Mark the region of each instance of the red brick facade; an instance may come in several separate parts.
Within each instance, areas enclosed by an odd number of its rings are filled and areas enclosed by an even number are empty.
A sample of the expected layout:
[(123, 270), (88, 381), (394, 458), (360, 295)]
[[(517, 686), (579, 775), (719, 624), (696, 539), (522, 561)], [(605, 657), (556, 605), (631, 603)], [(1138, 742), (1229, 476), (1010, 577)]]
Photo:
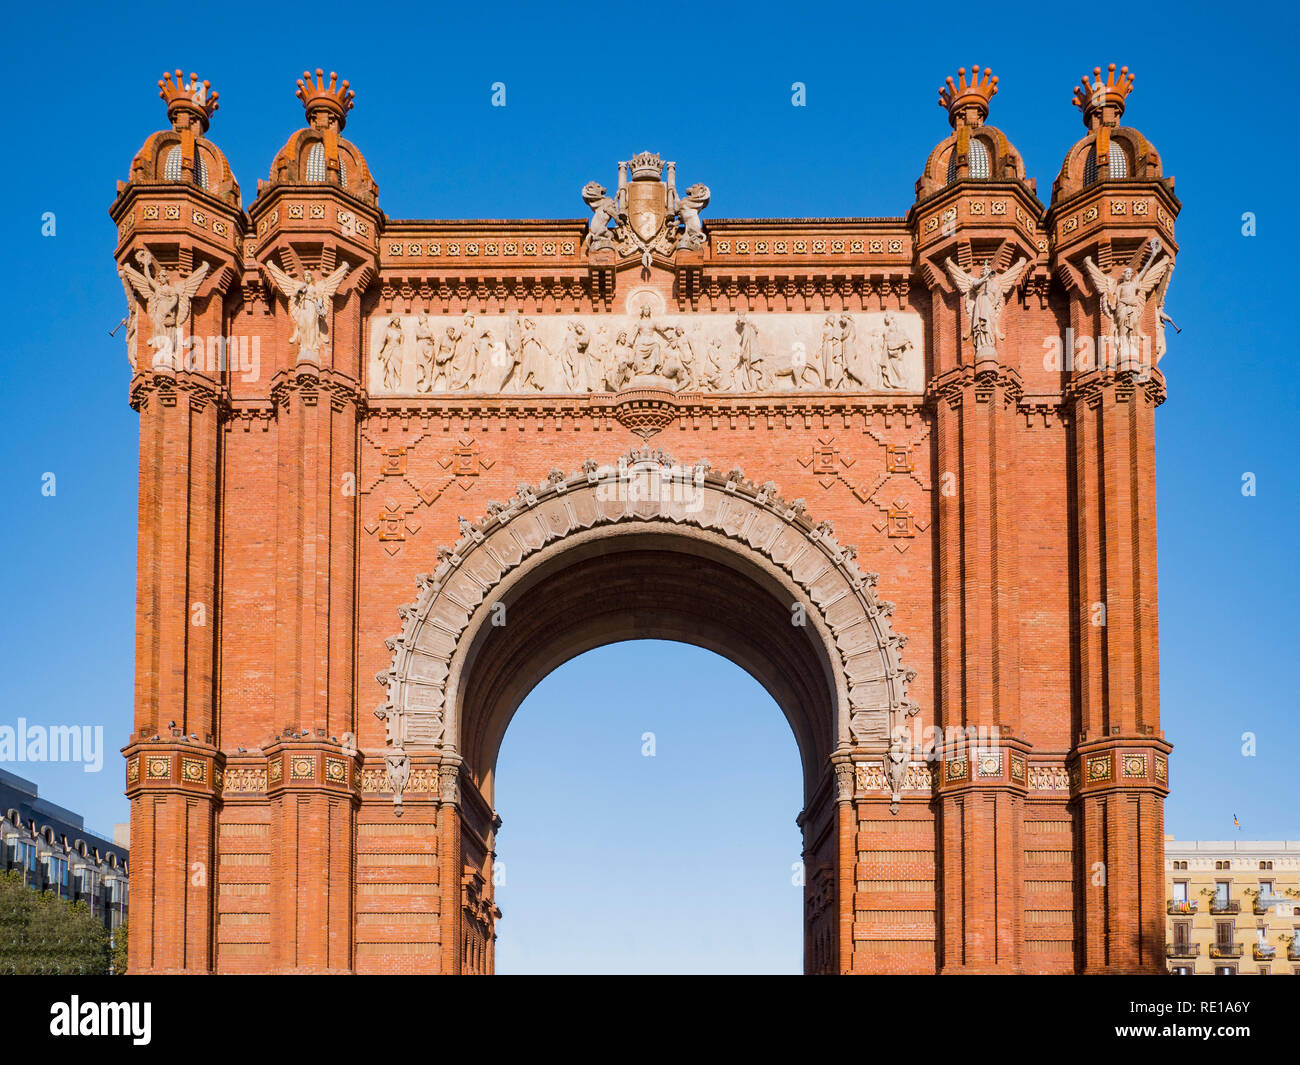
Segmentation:
[[(223, 156), (205, 136), (216, 99), (193, 81), (160, 82), (174, 128), (147, 140), (111, 210), (133, 319), (131, 399), (141, 423), (135, 731), (125, 749), (132, 838), (131, 970), (139, 972), (491, 972), (493, 961), (493, 772), (504, 725), (530, 687), (571, 655), (616, 639), (660, 635), (724, 652), (762, 680), (792, 721), (805, 767), (806, 969), (811, 972), (1157, 972), (1163, 970), (1163, 809), (1170, 749), (1159, 726), (1153, 436), (1164, 380), (1150, 356), (1064, 363), (1051, 349), (1114, 330), (1096, 279), (1173, 252), (1178, 202), (1153, 147), (1119, 121), (1131, 81), (1112, 72), (1079, 91), (1089, 134), (1070, 151), (1045, 208), (1007, 136), (984, 122), (996, 82), (963, 76), (943, 94), (954, 129), (927, 161), (912, 209), (898, 219), (703, 220), (707, 240), (633, 253), (585, 241), (586, 221), (403, 222), (386, 218), (361, 153), (340, 135), (352, 102), (347, 87), (300, 81), (309, 126), (288, 141), (246, 212)], [(675, 316), (874, 316), (890, 311), (917, 333), (915, 386), (547, 391), (404, 391), (377, 380), (384, 323), (475, 314), (600, 322), (634, 310), (634, 298)], [(960, 285), (984, 265), (1013, 280), (994, 340), (979, 341)], [(338, 278), (323, 319), (328, 341), (312, 352), (277, 278)], [(163, 271), (181, 295), (173, 319), (145, 298)], [(1160, 298), (1151, 295), (1134, 326), (1143, 338), (1160, 338)], [(936, 727), (978, 737), (926, 756)]]

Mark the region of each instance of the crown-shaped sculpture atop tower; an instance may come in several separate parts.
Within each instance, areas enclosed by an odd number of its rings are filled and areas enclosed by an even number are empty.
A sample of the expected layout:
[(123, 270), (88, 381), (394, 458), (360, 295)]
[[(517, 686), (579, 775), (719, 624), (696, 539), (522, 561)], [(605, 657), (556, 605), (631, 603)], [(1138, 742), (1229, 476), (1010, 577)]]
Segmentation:
[(179, 67), (174, 74), (166, 71), (158, 83), (161, 98), (166, 101), (168, 117), (175, 129), (183, 128), (192, 120), (197, 120), (205, 133), (208, 128), (211, 116), (218, 108), (218, 92), (211, 90), (209, 81), (199, 82), (196, 74), (191, 73), (189, 83), (185, 82), (182, 71)]
[(946, 80), (946, 85), (939, 90), (939, 104), (948, 110), (951, 125), (955, 128), (959, 125), (971, 127), (982, 125), (989, 112), (989, 102), (997, 90), (998, 79), (989, 68), (984, 68), (981, 78), (981, 67), (973, 64), (968, 82), (966, 68), (959, 68), (957, 82), (950, 75)]
[(1092, 80), (1086, 75), (1081, 79), (1081, 85), (1075, 88), (1072, 103), (1082, 111), (1084, 124), (1090, 129), (1094, 129), (1099, 125), (1116, 126), (1123, 113), (1127, 96), (1133, 89), (1134, 78), (1127, 67), (1120, 68), (1118, 79), (1116, 75), (1116, 63), (1109, 63), (1107, 70), (1107, 78), (1103, 82), (1101, 67), (1094, 68)]
[(316, 68), (314, 83), (311, 72), (305, 71), (302, 78), (297, 81), (297, 96), (303, 103), (309, 125), (315, 125), (315, 116), (321, 116), (327, 121), (332, 118), (340, 131), (345, 125), (347, 112), (353, 107), (355, 94), (349, 87), (347, 79), (339, 83), (336, 72), (330, 72), (328, 87), (325, 83), (322, 68)]
[(632, 180), (659, 180), (663, 170), (663, 161), (658, 153), (643, 151), (633, 156), (629, 163)]

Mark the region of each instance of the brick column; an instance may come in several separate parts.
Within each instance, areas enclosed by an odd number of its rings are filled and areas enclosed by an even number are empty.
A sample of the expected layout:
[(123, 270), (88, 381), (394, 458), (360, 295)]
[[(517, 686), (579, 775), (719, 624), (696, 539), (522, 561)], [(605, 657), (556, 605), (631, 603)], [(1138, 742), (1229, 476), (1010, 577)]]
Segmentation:
[(439, 885), (440, 897), (441, 973), (445, 975), (459, 974), (462, 969), (462, 890), (463, 858), (459, 779), (460, 764), (458, 758), (453, 762), (446, 762), (439, 768), (440, 788), (440, 802), (438, 811)]
[[(213, 964), (214, 823), (219, 791), (212, 783), (221, 766), (214, 747), (214, 654), (217, 611), (215, 596), (219, 422), (224, 396), (214, 376), (201, 371), (151, 370), (135, 375), (130, 401), (140, 414), (140, 475), (136, 645), (135, 732), (124, 753), (128, 759), (127, 795), (131, 799), (133, 931), (128, 948), (130, 970), (137, 972), (207, 972)], [(194, 320), (194, 335), (221, 334), (221, 301), (218, 294)]]
[[(1077, 962), (1084, 972), (1164, 972), (1163, 802), (1168, 790), (1168, 745), (1160, 728), (1158, 656), (1154, 410), (1165, 398), (1164, 376), (1152, 364), (1158, 300), (1146, 299), (1132, 340), (1123, 348), (1113, 343), (1114, 328), (1104, 309), (1099, 276), (1117, 284), (1126, 266), (1136, 272), (1160, 265), (1158, 257), (1173, 253), (1172, 228), (1178, 205), (1164, 181), (1114, 181), (1102, 178), (1075, 191), (1065, 182), (1048, 218), (1054, 232), (1055, 272), (1066, 293), (1070, 334), (1064, 349), (1064, 406), (1069, 422), (1072, 473), (1073, 629), (1078, 677), (1073, 714), (1075, 746), (1068, 761), (1076, 829)], [(1101, 223), (1083, 230), (1078, 220), (1095, 218)]]

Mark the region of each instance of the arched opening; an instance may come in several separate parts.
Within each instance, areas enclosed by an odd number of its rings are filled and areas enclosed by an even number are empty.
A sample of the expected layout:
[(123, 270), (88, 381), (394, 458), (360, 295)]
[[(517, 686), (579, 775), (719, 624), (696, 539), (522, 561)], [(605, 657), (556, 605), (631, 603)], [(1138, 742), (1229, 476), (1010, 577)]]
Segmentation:
[(917, 708), (905, 695), (912, 673), (901, 665), (903, 638), (890, 630), (892, 605), (875, 597), (876, 576), (859, 570), (854, 549), (839, 544), (829, 524), (807, 520), (802, 501), (786, 502), (772, 483), (756, 485), (736, 469), (721, 475), (702, 462), (682, 469), (665, 454), (643, 449), (606, 468), (588, 460), (580, 474), (553, 473), (541, 486), (522, 485), (508, 504), (491, 504), (481, 523), (461, 522), (462, 540), (439, 551), (439, 569), (420, 578), (420, 598), (402, 610), (403, 632), (389, 641), (394, 664), (378, 677), (387, 689), (388, 771), (397, 805), (411, 773), (436, 773), (441, 783), (439, 842), (443, 971), (491, 972), (496, 909), (493, 897), (497, 761), (507, 726), (530, 691), (559, 666), (590, 650), (621, 641), (649, 639), (678, 641), (716, 652), (749, 673), (781, 709), (796, 740), (802, 774), (802, 838), (805, 972), (835, 972), (852, 951), (855, 773), (867, 763), (900, 767), (892, 786), (896, 806), (910, 752), (892, 730)]
[(801, 806), (800, 764), (791, 730), (769, 693), (744, 670), (712, 652), (678, 642), (636, 640), (588, 651), (553, 671), (526, 696), (506, 733), (498, 761), (495, 806), (503, 820), (494, 864), (495, 898), (504, 915), (496, 926), (495, 969), (501, 973), (794, 973), (802, 970), (801, 838), (794, 818)]

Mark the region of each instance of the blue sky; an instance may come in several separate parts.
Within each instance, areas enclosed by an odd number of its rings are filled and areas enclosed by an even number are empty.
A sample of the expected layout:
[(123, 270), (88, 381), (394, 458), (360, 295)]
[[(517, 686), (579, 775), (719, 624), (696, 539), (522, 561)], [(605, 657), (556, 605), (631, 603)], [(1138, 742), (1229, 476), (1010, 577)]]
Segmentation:
[[(979, 16), (896, 5), (666, 7), (509, 4), (449, 9), (321, 3), (275, 16), (239, 8), (174, 6), (142, 23), (138, 5), (16, 7), (0, 46), (11, 94), (0, 120), (7, 155), (1, 388), (7, 401), (0, 436), (0, 723), (104, 724), (106, 747), (115, 752), (131, 728), (137, 419), (126, 403), (127, 368), (120, 337), (106, 336), (123, 312), (107, 208), (135, 150), (166, 121), (155, 84), (163, 69), (195, 70), (222, 94), (211, 137), (225, 150), (249, 203), (274, 154), (302, 119), (293, 83), (306, 67), (339, 70), (359, 94), (346, 133), (366, 154), (390, 217), (578, 217), (582, 182), (615, 180), (614, 162), (647, 147), (677, 161), (679, 182), (711, 185), (710, 216), (902, 215), (928, 152), (949, 130), (935, 91), (959, 65), (990, 64), (1001, 79), (991, 118), (1016, 143), (1045, 199), (1065, 151), (1084, 131), (1069, 96), (1082, 73), (1115, 60), (1138, 75), (1126, 118), (1159, 148), (1184, 205), (1169, 310), (1182, 329), (1164, 363), (1170, 399), (1157, 415), (1163, 724), (1176, 747), (1166, 826), (1180, 838), (1229, 838), (1235, 813), (1247, 838), (1298, 838), (1294, 670), (1297, 623), (1297, 379), (1283, 330), (1292, 326), (1294, 229), (1286, 208), (1297, 160), (1293, 110), (1295, 16), (1291, 8), (1184, 4), (1177, 10), (1039, 8)], [(778, 711), (752, 682), (732, 695), (733, 666), (687, 648), (661, 652), (676, 686), (662, 704), (595, 706), (567, 696), (651, 662), (643, 644), (604, 650), (564, 667), (535, 691), (506, 739), (499, 784), (509, 878), (503, 893), (502, 967), (612, 967), (621, 958), (703, 967), (797, 968), (798, 907), (787, 890), (799, 791), (794, 743)], [(111, 755), (98, 775), (73, 766), (11, 766), (105, 832), (126, 816), (119, 762)], [(651, 896), (639, 947), (602, 933), (600, 955), (569, 956), (559, 928), (604, 928), (631, 899)], [(581, 834), (529, 819), (596, 799), (609, 847), (593, 854)], [(646, 720), (659, 721), (660, 755), (648, 765), (637, 752)], [(711, 943), (717, 913), (737, 914), (735, 942)], [(745, 763), (725, 755), (738, 728), (753, 740)], [(506, 83), (507, 107), (489, 107), (493, 82)], [(790, 106), (792, 82), (807, 84), (807, 107)], [(1242, 213), (1255, 212), (1257, 236), (1242, 236)], [(57, 474), (57, 495), (41, 495), (43, 473)], [(557, 892), (580, 869), (586, 891)], [(56, 236), (40, 235), (45, 211), (56, 213)], [(1242, 756), (1242, 733), (1256, 735), (1255, 756)], [(1257, 495), (1241, 495), (1245, 472), (1256, 475)], [(631, 822), (645, 831), (621, 839), (613, 828)], [(582, 753), (594, 740), (606, 758)]]

